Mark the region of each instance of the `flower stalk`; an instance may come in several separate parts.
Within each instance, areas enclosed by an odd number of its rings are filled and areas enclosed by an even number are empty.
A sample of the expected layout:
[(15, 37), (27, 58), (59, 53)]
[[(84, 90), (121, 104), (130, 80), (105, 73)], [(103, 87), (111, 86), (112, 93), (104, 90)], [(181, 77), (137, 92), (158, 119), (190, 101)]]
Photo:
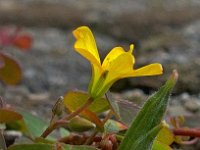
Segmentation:
[(58, 127), (62, 126), (67, 124), (69, 120), (78, 115), (83, 111), (90, 106), (91, 103), (92, 105), (93, 100), (94, 99), (90, 97), (84, 105), (79, 108), (75, 111), (71, 113), (67, 116), (57, 121), (50, 123), (50, 124), (42, 134), (41, 137), (45, 138), (54, 130)]

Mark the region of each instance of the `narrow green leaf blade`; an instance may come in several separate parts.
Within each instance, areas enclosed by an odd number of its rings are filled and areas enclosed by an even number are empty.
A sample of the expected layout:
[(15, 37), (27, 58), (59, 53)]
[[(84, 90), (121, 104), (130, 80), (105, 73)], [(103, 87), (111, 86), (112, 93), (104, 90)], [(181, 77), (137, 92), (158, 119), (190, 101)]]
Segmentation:
[(157, 134), (158, 134), (162, 127), (162, 125), (159, 125), (155, 127), (151, 130), (145, 134), (141, 136), (136, 140), (135, 141), (133, 146), (132, 144), (131, 150), (133, 149), (136, 150), (150, 150), (153, 143), (152, 141), (154, 140)]
[[(135, 119), (132, 123), (130, 128), (129, 129), (126, 133), (125, 137), (121, 144), (119, 148), (119, 150), (127, 150), (125, 149), (134, 150), (146, 150), (151, 149), (153, 141), (156, 136), (156, 134), (155, 133), (154, 138), (148, 139), (143, 137), (148, 133), (154, 128), (160, 124), (166, 109), (169, 99), (169, 97), (174, 86), (176, 82), (178, 75), (176, 71), (174, 71), (172, 75), (169, 79), (164, 86), (161, 87), (159, 91), (158, 91), (150, 97), (144, 105), (143, 107), (137, 115)], [(138, 146), (138, 142), (139, 142), (141, 146), (139, 148)]]

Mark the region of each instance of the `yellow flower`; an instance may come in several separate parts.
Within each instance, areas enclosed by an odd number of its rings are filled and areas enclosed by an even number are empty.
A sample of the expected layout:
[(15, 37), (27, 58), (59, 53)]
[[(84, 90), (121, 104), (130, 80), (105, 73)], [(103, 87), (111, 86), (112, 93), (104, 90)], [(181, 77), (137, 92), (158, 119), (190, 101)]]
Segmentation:
[(74, 45), (75, 50), (88, 60), (89, 60), (92, 66), (92, 78), (90, 82), (89, 89), (88, 89), (90, 94), (93, 98), (97, 98), (103, 96), (111, 86), (113, 83), (120, 79), (129, 77), (148, 76), (157, 75), (162, 74), (162, 65), (158, 63), (148, 65), (141, 68), (135, 70), (133, 67), (135, 62), (135, 59), (132, 53), (134, 46), (132, 43), (130, 46), (130, 50), (126, 52), (122, 47), (116, 47), (111, 50), (104, 60), (102, 64), (101, 63), (95, 40), (91, 31), (87, 26), (82, 26), (73, 31), (73, 35), (75, 36), (76, 40), (75, 44)]

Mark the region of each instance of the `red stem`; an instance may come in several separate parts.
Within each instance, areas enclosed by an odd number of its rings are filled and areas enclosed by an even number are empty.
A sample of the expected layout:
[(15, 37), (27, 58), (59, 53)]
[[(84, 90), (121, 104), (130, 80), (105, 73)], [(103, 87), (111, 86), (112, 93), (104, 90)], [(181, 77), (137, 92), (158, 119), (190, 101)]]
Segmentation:
[(82, 111), (90, 106), (93, 101), (93, 98), (90, 97), (84, 105), (79, 108), (75, 111), (70, 114), (64, 118), (62, 119), (65, 120), (69, 120), (81, 113)]
[(175, 135), (186, 136), (195, 137), (199, 137), (200, 139), (200, 130), (196, 129), (191, 129), (179, 128), (176, 128), (172, 129), (172, 130), (174, 134)]
[[(87, 139), (84, 144), (86, 145), (90, 145), (93, 140), (94, 142), (94, 139), (98, 132), (99, 131), (95, 130), (90, 137), (90, 138)], [(111, 118), (113, 114), (114, 113), (110, 110), (103, 120), (102, 123), (105, 124), (107, 120)]]

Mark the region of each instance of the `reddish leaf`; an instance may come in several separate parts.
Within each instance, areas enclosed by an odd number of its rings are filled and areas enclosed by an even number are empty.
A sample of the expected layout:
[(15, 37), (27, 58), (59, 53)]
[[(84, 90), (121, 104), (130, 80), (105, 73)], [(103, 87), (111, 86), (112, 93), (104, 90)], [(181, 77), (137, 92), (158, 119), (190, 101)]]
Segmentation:
[(0, 69), (4, 67), (5, 64), (4, 61), (3, 57), (0, 55)]
[(95, 128), (95, 124), (84, 118), (77, 116), (73, 118), (70, 120), (70, 121), (67, 125), (70, 130), (78, 132), (82, 132), (90, 130)]
[(0, 67), (0, 78), (4, 83), (13, 85), (19, 83), (19, 82), (21, 79), (22, 74), (21, 69), (19, 65), (16, 60), (15, 60), (9, 56), (6, 55), (2, 53), (0, 53), (0, 57), (2, 57), (4, 61), (4, 65), (1, 69)]
[(104, 125), (97, 115), (95, 115), (97, 114), (87, 109), (86, 109), (80, 114), (83, 116), (87, 119), (96, 124), (97, 129), (101, 131), (103, 131), (103, 125)]
[(24, 51), (25, 51), (30, 48), (31, 48), (32, 44), (32, 38), (28, 35), (19, 35), (21, 36), (17, 36), (13, 41), (13, 45), (23, 50)]
[(0, 123), (7, 123), (15, 121), (22, 119), (22, 115), (18, 113), (13, 110), (4, 108), (0, 108)]

